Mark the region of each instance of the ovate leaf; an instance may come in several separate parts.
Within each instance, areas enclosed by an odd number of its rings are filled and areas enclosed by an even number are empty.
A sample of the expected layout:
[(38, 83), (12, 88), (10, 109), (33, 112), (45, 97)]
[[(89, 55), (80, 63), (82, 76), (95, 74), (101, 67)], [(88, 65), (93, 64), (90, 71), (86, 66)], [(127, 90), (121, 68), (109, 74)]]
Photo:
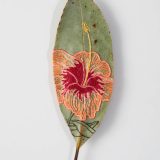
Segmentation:
[(95, 3), (91, 0), (68, 0), (59, 24), (53, 56), (53, 61), (54, 77), (58, 99), (62, 113), (77, 143), (77, 147), (78, 149), (94, 134), (102, 119), (105, 113), (107, 106), (112, 94), (113, 74), (112, 42), (109, 29), (103, 16), (100, 10)]

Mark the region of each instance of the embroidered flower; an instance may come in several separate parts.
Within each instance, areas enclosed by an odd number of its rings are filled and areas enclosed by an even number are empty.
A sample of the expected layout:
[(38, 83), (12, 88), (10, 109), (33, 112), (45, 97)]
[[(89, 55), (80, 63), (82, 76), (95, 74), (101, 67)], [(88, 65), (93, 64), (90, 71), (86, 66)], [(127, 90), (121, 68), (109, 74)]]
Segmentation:
[(75, 116), (79, 117), (80, 120), (84, 121), (88, 118), (92, 119), (95, 118), (96, 114), (100, 109), (101, 103), (103, 101), (109, 101), (112, 93), (112, 85), (111, 70), (109, 64), (106, 62), (101, 60), (99, 56), (96, 52), (92, 52), (91, 60), (89, 70), (87, 75), (86, 67), (88, 63), (89, 59), (89, 52), (83, 51), (78, 52), (73, 55), (68, 54), (65, 50), (54, 50), (53, 60), (54, 64), (54, 70), (56, 89), (59, 102), (63, 104), (66, 108), (73, 112)]

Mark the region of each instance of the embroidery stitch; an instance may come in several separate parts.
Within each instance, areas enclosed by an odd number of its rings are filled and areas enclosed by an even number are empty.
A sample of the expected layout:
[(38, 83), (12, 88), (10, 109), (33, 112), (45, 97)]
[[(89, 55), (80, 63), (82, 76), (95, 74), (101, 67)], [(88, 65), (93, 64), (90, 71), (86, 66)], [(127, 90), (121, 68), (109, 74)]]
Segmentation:
[(86, 75), (86, 68), (85, 66), (87, 65), (85, 59), (87, 59), (88, 58), (90, 53), (85, 51), (81, 51), (74, 54), (73, 56), (67, 53), (66, 51), (62, 50), (54, 50), (54, 58), (53, 56), (54, 64), (55, 82), (58, 95), (59, 102), (64, 104), (64, 106), (72, 112), (76, 116), (82, 121), (84, 121), (88, 118), (91, 119), (95, 118), (97, 112), (99, 111), (100, 107), (102, 101), (109, 101), (110, 97), (112, 93), (112, 85), (111, 70), (109, 64), (106, 62), (101, 60), (97, 52), (92, 52), (91, 62), (85, 86), (84, 87), (84, 83)]

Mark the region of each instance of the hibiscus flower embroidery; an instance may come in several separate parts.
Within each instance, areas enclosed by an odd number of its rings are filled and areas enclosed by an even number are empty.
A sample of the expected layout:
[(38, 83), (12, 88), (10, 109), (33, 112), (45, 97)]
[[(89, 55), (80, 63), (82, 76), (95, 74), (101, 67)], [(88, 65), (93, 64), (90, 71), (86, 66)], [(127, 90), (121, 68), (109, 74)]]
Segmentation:
[[(81, 51), (76, 53), (72, 55), (63, 50), (54, 50), (53, 58), (54, 70), (56, 89), (59, 102), (65, 106), (69, 110), (82, 121), (84, 121), (88, 118), (91, 119), (95, 118), (96, 114), (100, 109), (101, 103), (105, 101), (109, 102), (112, 92), (112, 85), (111, 70), (109, 64), (105, 61), (101, 60), (98, 53), (94, 52)], [(88, 67), (88, 62), (90, 64)]]

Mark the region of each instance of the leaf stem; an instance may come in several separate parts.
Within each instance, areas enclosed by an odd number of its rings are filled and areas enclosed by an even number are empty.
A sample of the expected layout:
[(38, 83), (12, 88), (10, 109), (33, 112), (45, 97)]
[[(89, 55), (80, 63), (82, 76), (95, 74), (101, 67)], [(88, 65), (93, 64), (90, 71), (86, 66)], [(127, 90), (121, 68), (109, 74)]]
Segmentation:
[(76, 151), (74, 160), (78, 160), (78, 158), (80, 147), (77, 148), (76, 146)]
[[(82, 144), (82, 136), (81, 134), (79, 138), (78, 136), (77, 143), (75, 157), (75, 159), (73, 160), (78, 160), (79, 151)], [(84, 129), (82, 125), (80, 127), (80, 134), (83, 133), (83, 129)]]

